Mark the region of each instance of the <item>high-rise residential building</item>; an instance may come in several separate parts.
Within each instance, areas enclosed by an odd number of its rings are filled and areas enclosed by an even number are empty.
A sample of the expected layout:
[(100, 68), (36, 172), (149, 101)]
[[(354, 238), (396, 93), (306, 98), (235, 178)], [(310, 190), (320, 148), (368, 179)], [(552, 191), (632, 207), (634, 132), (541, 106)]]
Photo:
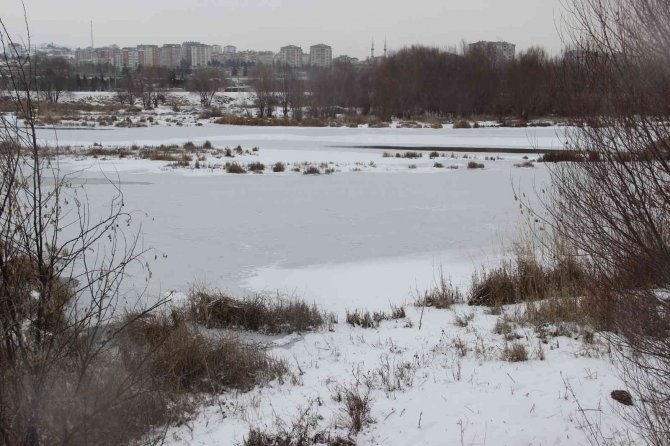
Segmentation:
[(516, 45), (511, 43), (501, 41), (501, 42), (480, 41), (468, 45), (469, 51), (479, 51), (487, 55), (495, 63), (505, 63), (512, 62), (515, 57), (515, 49)]
[(102, 64), (107, 64), (114, 65), (116, 61), (116, 55), (120, 53), (120, 49), (116, 46), (107, 47), (97, 48), (93, 50), (93, 58), (95, 63)]
[(205, 67), (209, 65), (212, 59), (212, 47), (207, 45), (197, 45), (190, 47), (190, 52), (191, 68), (200, 68)]
[(332, 49), (330, 46), (323, 44), (318, 44), (310, 47), (309, 62), (310, 66), (323, 67), (330, 67), (332, 64)]
[(213, 45), (211, 45), (212, 50), (212, 54), (221, 54), (223, 51), (223, 49), (221, 45), (215, 44)]
[(237, 48), (235, 46), (231, 45), (226, 45), (223, 49), (223, 53), (226, 54), (234, 54), (237, 52)]
[(164, 44), (159, 50), (158, 65), (173, 68), (179, 66), (183, 57), (182, 45), (176, 44)]
[(280, 61), (293, 67), (301, 67), (302, 63), (303, 53), (301, 48), (297, 46), (293, 45), (289, 45), (281, 48), (280, 51)]
[(182, 57), (191, 68), (199, 68), (208, 66), (212, 60), (212, 47), (198, 42), (189, 41), (182, 44)]
[(80, 48), (75, 51), (75, 59), (77, 63), (95, 63), (95, 54), (94, 49), (89, 47), (90, 48)]
[(138, 50), (135, 48), (122, 48), (118, 57), (118, 61), (116, 65), (121, 68), (126, 67), (131, 68), (135, 68), (140, 64)]
[(159, 62), (159, 47), (156, 45), (138, 45), (137, 48), (139, 60), (139, 64), (145, 67), (157, 66)]

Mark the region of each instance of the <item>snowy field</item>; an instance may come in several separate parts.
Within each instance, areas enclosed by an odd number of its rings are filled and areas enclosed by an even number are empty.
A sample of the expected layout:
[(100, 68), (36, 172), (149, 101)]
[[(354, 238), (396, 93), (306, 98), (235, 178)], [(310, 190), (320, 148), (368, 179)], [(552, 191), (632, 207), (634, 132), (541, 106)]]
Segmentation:
[[(481, 309), (458, 306), (452, 310), (421, 310), (411, 305), (414, 295), (434, 285), (441, 271), (458, 285), (466, 286), (474, 269), (497, 262), (524, 220), (514, 199), (515, 190), (532, 195), (549, 181), (547, 166), (520, 168), (524, 155), (503, 153), (505, 148), (527, 149), (530, 160), (538, 158), (533, 148), (561, 148), (562, 129), (346, 129), (260, 128), (205, 125), (198, 127), (159, 127), (100, 130), (58, 130), (57, 141), (52, 130), (40, 130), (39, 137), (49, 145), (118, 147), (211, 142), (215, 148), (240, 146), (259, 150), (233, 159), (243, 165), (250, 162), (327, 165), (334, 173), (314, 176), (293, 172), (235, 175), (215, 166), (225, 161), (210, 157), (202, 169), (168, 167), (166, 162), (126, 158), (66, 156), (59, 160), (62, 169), (76, 174), (98, 212), (114, 190), (104, 179), (120, 182), (127, 210), (136, 210), (136, 224), (141, 226), (144, 246), (155, 248), (157, 257), (148, 259), (153, 273), (144, 297), (151, 298), (173, 290), (179, 295), (196, 281), (236, 293), (273, 292), (298, 296), (338, 315), (340, 322), (330, 330), (275, 339), (271, 352), (294, 367), (294, 378), (243, 394), (227, 394), (197, 414), (194, 420), (168, 432), (168, 445), (239, 445), (251, 427), (272, 432), (287, 430), (298, 417), (311, 420), (311, 427), (347, 435), (337, 389), (354, 386), (371, 394), (370, 424), (355, 438), (358, 445), (563, 445), (588, 444), (579, 407), (598, 419), (605, 434), (616, 431), (618, 419), (609, 394), (619, 383), (605, 347), (598, 339), (587, 344), (581, 336), (549, 338), (544, 344), (531, 327), (515, 326), (513, 339), (527, 346), (529, 361), (507, 362), (502, 358), (510, 339), (493, 332), (498, 318)], [(346, 309), (389, 310), (391, 305), (406, 305), (407, 317), (368, 330), (343, 323)], [(356, 146), (411, 146), (426, 152), (418, 160), (382, 156), (386, 149), (365, 149)], [(454, 148), (431, 160), (428, 151), (435, 147), (491, 147), (500, 153), (466, 153)], [(129, 279), (140, 290), (146, 286), (143, 274)], [(467, 169), (472, 160), (485, 164), (484, 169)]]

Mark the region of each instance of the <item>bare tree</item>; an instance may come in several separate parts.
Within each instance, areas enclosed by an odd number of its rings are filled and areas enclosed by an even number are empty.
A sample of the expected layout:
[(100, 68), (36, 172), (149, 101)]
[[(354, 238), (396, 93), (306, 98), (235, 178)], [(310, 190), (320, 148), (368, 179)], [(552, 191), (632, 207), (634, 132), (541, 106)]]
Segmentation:
[(70, 64), (64, 59), (60, 57), (53, 58), (39, 57), (35, 57), (32, 62), (36, 65), (36, 72), (38, 88), (44, 100), (51, 103), (57, 103), (63, 93), (68, 87), (69, 79), (72, 70)]
[[(138, 425), (137, 419), (154, 416), (149, 403), (156, 401), (157, 393), (146, 391), (141, 361), (124, 365), (115, 358), (112, 344), (125, 325), (113, 324), (124, 277), (132, 264), (144, 265), (138, 236), (123, 231), (134, 217), (124, 210), (123, 197), (119, 189), (103, 216), (94, 218), (83, 189), (71, 185), (72, 176), (62, 172), (51, 158), (59, 151), (39, 146), (37, 137), (34, 77), (35, 64), (15, 63), (7, 52), (14, 42), (0, 18), (0, 42), (5, 49), (1, 62), (9, 74), (10, 94), (18, 112), (13, 116), (3, 115), (0, 122), (0, 443), (7, 446), (53, 444), (66, 445), (112, 443), (144, 434), (146, 425)], [(162, 424), (163, 419), (156, 417), (151, 421)]]
[(289, 111), (293, 111), (294, 118), (299, 119), (302, 114), (295, 111), (301, 109), (304, 104), (304, 85), (298, 77), (293, 68), (286, 64), (282, 64), (278, 69), (277, 90), (278, 88), (277, 98), (283, 114), (284, 119), (289, 119)]
[[(545, 202), (549, 216), (548, 221), (561, 236), (573, 244), (594, 276), (589, 295), (594, 320), (617, 347), (623, 379), (635, 396), (634, 412), (628, 412), (630, 420), (648, 445), (666, 445), (670, 436), (670, 302), (667, 297), (670, 290), (670, 111), (667, 100), (670, 85), (670, 2), (659, 0), (566, 0), (568, 34), (573, 44), (573, 70), (589, 89), (579, 88), (571, 92), (570, 100), (574, 110), (583, 112), (578, 118), (581, 128), (568, 132), (569, 144), (582, 162), (564, 163), (551, 168), (552, 188)], [(588, 105), (595, 94), (601, 103), (596, 114)]]
[(276, 93), (277, 89), (277, 85), (274, 72), (271, 66), (267, 65), (258, 65), (249, 73), (251, 86), (255, 93), (255, 105), (258, 110), (258, 115), (261, 119), (265, 116), (272, 117), (274, 113), (274, 108), (277, 102)]
[(188, 82), (187, 87), (189, 91), (198, 93), (200, 97), (200, 102), (203, 107), (211, 107), (214, 97), (218, 91), (225, 88), (226, 84), (226, 80), (221, 75), (219, 71), (212, 69), (201, 69), (196, 71)]
[(134, 106), (139, 89), (137, 75), (127, 67), (124, 67), (120, 84), (120, 88), (117, 92), (117, 99), (121, 105), (126, 104)]

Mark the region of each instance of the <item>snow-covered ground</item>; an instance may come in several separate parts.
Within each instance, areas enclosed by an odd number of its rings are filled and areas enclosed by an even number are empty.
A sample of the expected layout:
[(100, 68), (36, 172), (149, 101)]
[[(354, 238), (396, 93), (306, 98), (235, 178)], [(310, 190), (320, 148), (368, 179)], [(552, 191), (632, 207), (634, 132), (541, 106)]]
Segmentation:
[[(361, 395), (370, 395), (371, 421), (356, 438), (356, 445), (406, 446), (410, 445), (587, 445), (584, 413), (608, 436), (622, 428), (617, 417), (617, 403), (609, 398), (609, 393), (620, 385), (603, 345), (564, 337), (550, 339), (547, 344), (542, 343), (530, 328), (516, 328), (517, 343), (527, 346), (529, 361), (507, 362), (501, 359), (507, 342), (493, 330), (498, 316), (487, 315), (482, 309), (457, 306), (452, 310), (427, 310), (422, 316), (419, 308), (408, 307), (407, 318), (383, 323), (377, 330), (339, 324), (330, 332), (314, 333), (272, 350), (275, 355), (286, 360), (296, 370), (298, 383), (277, 383), (243, 394), (229, 394), (203, 410), (193, 422), (168, 432), (167, 443), (175, 445), (204, 445), (241, 444), (250, 427), (271, 433), (291, 431), (292, 424), (302, 417), (303, 424), (314, 422), (310, 435), (323, 430), (347, 437), (347, 419), (342, 402), (337, 399), (338, 389), (357, 388)], [(456, 316), (473, 318), (465, 327), (455, 324)]]
[[(301, 413), (315, 422), (314, 429), (327, 429), (345, 435), (341, 403), (332, 398), (338, 389), (358, 380), (361, 391), (371, 390), (372, 421), (355, 439), (359, 445), (561, 445), (588, 444), (575, 395), (586, 412), (598, 419), (605, 434), (615, 431), (618, 420), (609, 393), (620, 385), (604, 345), (566, 337), (551, 338), (543, 345), (531, 328), (517, 327), (517, 342), (526, 346), (531, 360), (511, 363), (500, 359), (508, 341), (493, 331), (497, 318), (481, 309), (458, 306), (453, 310), (420, 310), (411, 305), (412, 296), (434, 284), (441, 271), (458, 285), (466, 286), (474, 269), (500, 259), (505, 245), (517, 232), (523, 218), (514, 199), (515, 189), (531, 196), (548, 182), (548, 167), (518, 168), (524, 154), (444, 152), (430, 160), (431, 147), (527, 148), (531, 160), (533, 147), (560, 148), (562, 129), (428, 129), (264, 128), (205, 125), (198, 127), (163, 127), (99, 130), (59, 130), (56, 139), (50, 130), (40, 130), (39, 137), (50, 145), (119, 147), (210, 142), (217, 148), (241, 146), (260, 150), (225, 160), (209, 153), (202, 169), (168, 167), (166, 162), (100, 156), (96, 159), (71, 155), (60, 159), (60, 167), (77, 175), (97, 213), (115, 189), (104, 181), (107, 177), (121, 183), (126, 209), (135, 210), (136, 228), (141, 226), (144, 246), (156, 248), (156, 256), (148, 259), (152, 272), (146, 296), (153, 297), (170, 290), (185, 291), (191, 281), (199, 281), (237, 293), (264, 291), (296, 295), (337, 314), (340, 321), (332, 330), (278, 339), (270, 352), (288, 361), (296, 378), (241, 394), (223, 394), (219, 402), (200, 411), (193, 421), (170, 431), (166, 442), (177, 445), (238, 445), (251, 427), (273, 432), (285, 428)], [(343, 322), (346, 309), (389, 310), (390, 305), (406, 304), (407, 318), (385, 322), (377, 329), (354, 328)], [(227, 161), (266, 163), (264, 174), (234, 175), (217, 168)], [(364, 149), (356, 146), (412, 146), (424, 152), (421, 159), (383, 157), (384, 149)], [(314, 176), (293, 172), (289, 167), (305, 163), (329, 166), (334, 174)], [(144, 274), (127, 279), (141, 290), (146, 286)], [(271, 163), (287, 162), (287, 172), (272, 173)], [(473, 315), (466, 327), (455, 325), (456, 316)], [(381, 377), (390, 375), (399, 388), (390, 390)], [(471, 160), (486, 164), (484, 169), (466, 169)]]

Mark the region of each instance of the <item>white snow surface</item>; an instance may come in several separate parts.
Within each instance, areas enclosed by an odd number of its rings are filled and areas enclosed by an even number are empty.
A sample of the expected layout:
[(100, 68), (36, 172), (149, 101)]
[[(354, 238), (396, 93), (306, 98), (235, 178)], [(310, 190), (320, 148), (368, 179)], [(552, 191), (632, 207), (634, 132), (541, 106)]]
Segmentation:
[[(620, 431), (617, 409), (608, 394), (620, 384), (601, 344), (586, 345), (582, 341), (561, 337), (542, 345), (531, 329), (521, 328), (517, 330), (530, 355), (529, 361), (510, 363), (499, 359), (507, 341), (493, 333), (496, 316), (487, 315), (482, 309), (457, 306), (452, 310), (426, 310), (419, 330), (420, 309), (408, 307), (407, 319), (382, 323), (379, 329), (366, 329), (340, 324), (333, 331), (309, 334), (295, 342), (271, 350), (274, 355), (287, 361), (299, 375), (300, 384), (275, 382), (247, 393), (223, 395), (218, 402), (205, 408), (191, 424), (168, 431), (167, 441), (172, 445), (226, 445), (241, 444), (251, 428), (269, 432), (289, 430), (302, 413), (309, 413), (318, 421), (312, 432), (327, 430), (346, 437), (348, 431), (342, 403), (333, 399), (338, 387), (358, 386), (363, 395), (371, 387), (371, 423), (354, 438), (357, 445), (588, 445), (589, 441), (583, 428), (585, 420), (578, 406), (584, 408), (591, 422), (598, 421), (605, 436)], [(474, 318), (465, 329), (454, 325), (455, 316), (474, 313)], [(382, 382), (382, 374), (390, 375), (396, 389), (389, 390)], [(461, 356), (455, 344), (465, 345), (465, 355)], [(539, 359), (541, 347), (545, 360)]]

